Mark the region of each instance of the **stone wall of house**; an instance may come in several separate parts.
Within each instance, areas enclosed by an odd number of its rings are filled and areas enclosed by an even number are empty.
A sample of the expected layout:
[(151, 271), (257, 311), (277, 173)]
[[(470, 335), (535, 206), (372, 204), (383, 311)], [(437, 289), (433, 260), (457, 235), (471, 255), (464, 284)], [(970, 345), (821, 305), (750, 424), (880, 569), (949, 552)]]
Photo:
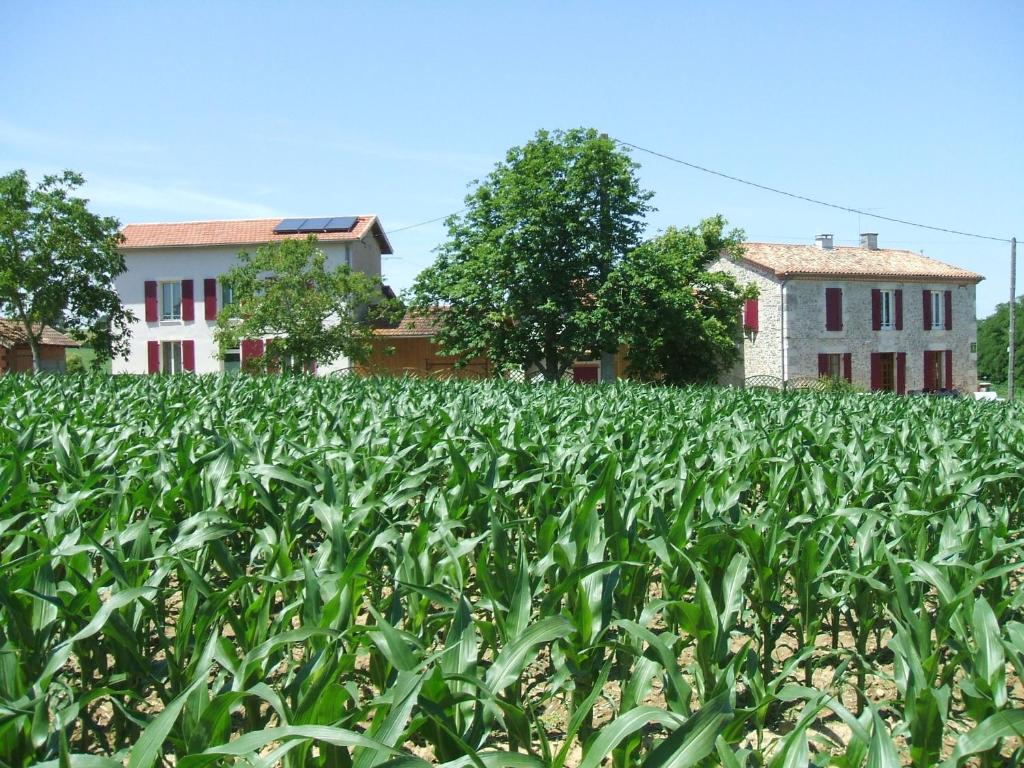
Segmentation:
[[(858, 389), (871, 390), (871, 353), (906, 353), (906, 391), (921, 390), (924, 386), (924, 352), (951, 350), (953, 359), (953, 387), (963, 392), (973, 392), (977, 389), (976, 350), (976, 288), (974, 284), (940, 280), (926, 281), (829, 280), (796, 278), (783, 281), (753, 266), (722, 257), (712, 268), (732, 274), (743, 284), (754, 284), (759, 290), (759, 331), (744, 330), (742, 361), (720, 381), (726, 384), (741, 385), (751, 377), (765, 375), (789, 380), (818, 377), (818, 354), (851, 354), (853, 383)], [(872, 289), (902, 290), (903, 329), (872, 330)], [(952, 291), (952, 330), (924, 328), (923, 295), (925, 291)], [(825, 331), (825, 290), (830, 287), (842, 289), (842, 331)], [(785, 323), (785, 361), (783, 357), (781, 329)], [(782, 312), (781, 295), (785, 295), (786, 311)]]
[[(921, 390), (924, 385), (924, 351), (953, 351), (953, 387), (964, 392), (974, 392), (977, 384), (976, 359), (976, 297), (975, 285), (938, 281), (870, 281), (794, 279), (786, 283), (786, 320), (788, 343), (787, 378), (817, 377), (818, 373), (818, 353), (852, 354), (852, 383), (860, 389), (870, 390), (870, 355), (874, 352), (907, 353), (906, 386), (907, 391)], [(902, 290), (903, 330), (887, 329), (875, 331), (872, 326), (872, 289)], [(952, 291), (953, 324), (951, 330), (925, 330), (923, 326), (923, 294), (925, 290)], [(839, 331), (825, 331), (825, 290), (828, 286), (842, 289), (843, 328)]]
[(779, 281), (768, 273), (760, 271), (723, 256), (710, 269), (714, 271), (722, 271), (732, 275), (743, 285), (753, 284), (758, 289), (758, 331), (743, 330), (743, 354), (732, 370), (720, 377), (720, 383), (735, 386), (743, 386), (746, 379), (756, 376), (770, 376), (782, 379), (781, 350), (781, 336), (782, 318)]

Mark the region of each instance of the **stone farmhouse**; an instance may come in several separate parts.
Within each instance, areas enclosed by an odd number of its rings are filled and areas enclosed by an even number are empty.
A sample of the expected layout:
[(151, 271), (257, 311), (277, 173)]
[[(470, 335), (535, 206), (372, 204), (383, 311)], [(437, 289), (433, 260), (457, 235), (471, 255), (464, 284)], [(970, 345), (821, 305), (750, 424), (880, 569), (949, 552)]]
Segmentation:
[(966, 393), (976, 390), (976, 286), (984, 276), (905, 250), (879, 248), (876, 233), (862, 233), (859, 247), (834, 246), (832, 235), (818, 235), (815, 245), (747, 243), (739, 261), (723, 257), (713, 267), (730, 273), (743, 283), (756, 285), (759, 297), (747, 302), (743, 315), (742, 358), (725, 382), (741, 386), (763, 376), (789, 382), (825, 377), (844, 379), (860, 389), (901, 393), (955, 389)]
[[(113, 361), (114, 373), (213, 373), (239, 370), (245, 358), (263, 355), (264, 339), (247, 340), (220, 359), (213, 334), (218, 309), (231, 301), (230, 292), (219, 278), (235, 265), (240, 251), (250, 251), (268, 243), (316, 235), (330, 269), (342, 264), (372, 276), (381, 276), (381, 254), (392, 254), (392, 248), (376, 215), (363, 216), (141, 224), (128, 224), (123, 230), (124, 240), (120, 248), (128, 269), (117, 278), (115, 286), (125, 306), (133, 311), (137, 319), (133, 327), (128, 357)], [(347, 369), (351, 362), (341, 359), (317, 372), (322, 373)]]

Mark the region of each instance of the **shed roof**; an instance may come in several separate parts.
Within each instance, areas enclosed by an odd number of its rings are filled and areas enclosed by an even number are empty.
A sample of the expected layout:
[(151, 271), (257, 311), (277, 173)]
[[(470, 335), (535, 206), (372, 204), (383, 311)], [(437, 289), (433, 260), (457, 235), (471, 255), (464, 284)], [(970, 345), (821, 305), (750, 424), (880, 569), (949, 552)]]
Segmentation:
[[(27, 335), (20, 323), (14, 320), (0, 318), (0, 346), (9, 348), (17, 344), (27, 343)], [(42, 345), (69, 347), (79, 347), (80, 343), (61, 332), (49, 326), (43, 326), (41, 341)]]
[(379, 336), (398, 337), (430, 337), (436, 334), (440, 327), (440, 318), (442, 309), (437, 309), (426, 312), (419, 312), (407, 311), (396, 327), (386, 327), (374, 329), (374, 333)]
[(803, 277), (827, 277), (934, 280), (939, 281), (980, 282), (985, 276), (906, 250), (837, 246), (827, 250), (816, 245), (763, 243), (752, 242), (743, 244), (744, 251), (741, 260), (770, 271), (778, 278)]
[[(267, 243), (295, 239), (305, 239), (309, 234), (275, 234), (274, 230), (282, 218), (267, 219), (227, 220), (135, 224), (127, 224), (122, 231), (124, 239), (119, 247), (123, 250), (154, 248), (260, 245)], [(376, 239), (382, 253), (389, 254), (394, 252), (376, 214), (357, 216), (356, 225), (348, 232), (315, 233), (319, 242), (351, 242), (362, 240), (369, 232)]]

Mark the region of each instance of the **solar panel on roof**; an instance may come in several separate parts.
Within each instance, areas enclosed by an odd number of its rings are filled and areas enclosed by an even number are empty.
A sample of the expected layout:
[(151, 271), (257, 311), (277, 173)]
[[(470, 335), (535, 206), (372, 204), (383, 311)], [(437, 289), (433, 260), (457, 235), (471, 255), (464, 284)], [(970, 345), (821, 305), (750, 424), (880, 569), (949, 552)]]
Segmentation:
[(303, 224), (307, 219), (300, 218), (289, 218), (281, 221), (274, 229), (274, 234), (292, 234), (299, 233)]
[(325, 230), (327, 224), (330, 220), (329, 216), (321, 218), (311, 218), (306, 220), (299, 229), (300, 232), (321, 232)]
[(347, 216), (343, 217), (332, 217), (325, 228), (325, 232), (346, 232), (352, 230), (357, 221), (357, 217)]

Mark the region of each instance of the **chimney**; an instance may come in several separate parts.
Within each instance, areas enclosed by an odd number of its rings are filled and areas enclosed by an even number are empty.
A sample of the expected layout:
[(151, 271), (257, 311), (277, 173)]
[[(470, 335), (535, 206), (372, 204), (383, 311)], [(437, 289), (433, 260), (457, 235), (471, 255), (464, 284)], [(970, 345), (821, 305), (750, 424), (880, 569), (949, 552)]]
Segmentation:
[(826, 250), (831, 250), (833, 247), (833, 234), (820, 234), (815, 237), (816, 247)]
[(872, 250), (878, 250), (877, 237), (878, 237), (877, 233), (860, 233), (860, 247)]

